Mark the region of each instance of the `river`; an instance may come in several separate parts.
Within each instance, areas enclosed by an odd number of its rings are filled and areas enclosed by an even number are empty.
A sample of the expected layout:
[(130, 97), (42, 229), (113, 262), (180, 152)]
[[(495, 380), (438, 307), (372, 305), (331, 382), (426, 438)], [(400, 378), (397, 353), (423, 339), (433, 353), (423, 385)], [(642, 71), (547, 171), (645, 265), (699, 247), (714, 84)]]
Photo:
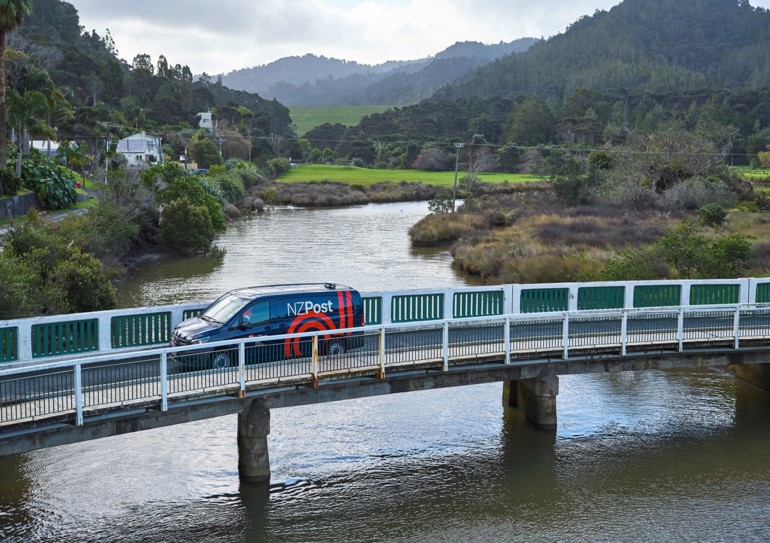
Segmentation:
[[(273, 482), (268, 490), (239, 485), (237, 469), (236, 418), (231, 416), (34, 452), (0, 462), (0, 541), (80, 541), (463, 542), (554, 541), (767, 541), (770, 518), (770, 397), (718, 371), (645, 372), (560, 377), (557, 432), (539, 432), (522, 423), (517, 412), (503, 410), (501, 384), (429, 391), (303, 407), (273, 410), (269, 443)], [(406, 230), (428, 211), (425, 204), (409, 203), (326, 210), (279, 209), (236, 223), (218, 242), (227, 252), (222, 258), (150, 262), (138, 268), (120, 290), (122, 306), (208, 300), (235, 286), (304, 281), (337, 281), (366, 291), (464, 285), (466, 280), (452, 270), (448, 252), (410, 250)]]

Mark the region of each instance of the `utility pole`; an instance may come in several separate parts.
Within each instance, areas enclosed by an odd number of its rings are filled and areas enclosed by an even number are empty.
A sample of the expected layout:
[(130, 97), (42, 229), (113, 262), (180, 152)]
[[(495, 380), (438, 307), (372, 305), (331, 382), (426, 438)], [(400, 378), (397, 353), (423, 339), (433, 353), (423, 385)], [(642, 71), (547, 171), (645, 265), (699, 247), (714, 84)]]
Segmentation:
[(456, 199), (456, 192), (458, 175), (459, 159), (459, 154), (460, 150), (464, 147), (464, 143), (454, 143), (454, 147), (456, 148), (456, 159), (455, 170), (453, 191), (452, 208), (452, 213), (455, 213)]

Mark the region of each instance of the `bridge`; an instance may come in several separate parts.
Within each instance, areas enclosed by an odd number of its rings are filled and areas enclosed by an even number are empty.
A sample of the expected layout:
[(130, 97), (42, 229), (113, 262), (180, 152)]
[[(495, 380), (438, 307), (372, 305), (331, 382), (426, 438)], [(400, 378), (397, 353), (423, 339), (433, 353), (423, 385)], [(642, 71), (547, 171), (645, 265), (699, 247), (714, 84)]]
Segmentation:
[[(458, 289), (363, 293), (366, 326), (347, 330), (362, 335), (362, 346), (339, 355), (323, 355), (316, 332), (169, 348), (170, 335), (177, 323), (201, 311), (206, 305), (192, 304), (0, 321), (0, 456), (225, 415), (238, 413), (239, 472), (245, 481), (269, 481), (267, 439), (270, 429), (270, 409), (429, 389), (503, 381), (503, 403), (523, 410), (530, 423), (545, 429), (555, 429), (559, 375), (697, 367), (730, 367), (738, 376), (770, 391), (770, 365), (766, 365), (770, 348), (770, 282), (769, 278), (708, 281), (676, 281), (507, 285)], [(305, 346), (302, 357), (285, 359), (273, 343), (288, 337)], [(225, 351), (236, 364), (222, 369), (210, 368), (212, 353)]]

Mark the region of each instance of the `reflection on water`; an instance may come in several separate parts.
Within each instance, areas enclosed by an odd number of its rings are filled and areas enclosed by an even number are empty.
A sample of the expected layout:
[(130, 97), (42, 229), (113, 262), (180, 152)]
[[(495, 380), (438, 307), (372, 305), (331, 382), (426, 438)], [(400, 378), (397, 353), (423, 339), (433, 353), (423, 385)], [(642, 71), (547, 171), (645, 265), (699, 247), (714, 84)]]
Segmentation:
[(362, 291), (389, 290), (411, 288), (444, 288), (464, 285), (465, 281), (451, 268), (451, 256), (447, 250), (412, 249), (407, 230), (429, 212), (425, 202), (412, 202), (329, 209), (277, 208), (228, 225), (228, 230), (216, 243), (227, 251), (223, 258), (186, 258), (140, 266), (119, 289), (119, 304), (124, 307), (212, 300), (227, 290), (247, 286), (296, 282), (336, 282), (352, 286)]
[[(770, 462), (770, 396), (737, 382), (727, 373), (704, 371), (655, 371), (560, 377), (558, 432), (538, 432), (522, 422), (520, 412), (502, 408), (502, 384), (489, 384), (272, 410), (269, 442), (273, 479), (269, 489), (239, 485), (237, 470), (236, 418), (231, 416), (30, 453), (0, 462), (0, 541), (254, 541), (287, 542), (694, 541), (765, 541), (770, 523)], [(389, 230), (349, 236), (349, 243), (369, 234), (378, 239), (340, 257), (341, 249), (333, 251), (338, 267), (321, 258), (331, 245), (320, 235), (305, 249), (307, 219), (321, 233), (321, 224), (391, 224), (398, 205), (313, 212), (284, 209), (241, 223), (219, 242), (229, 249), (219, 262), (194, 259), (140, 269), (124, 298), (141, 304), (212, 298), (221, 291), (245, 284), (336, 279), (368, 290), (462, 284), (450, 268), (447, 253), (412, 254), (404, 237), (412, 218)], [(266, 232), (282, 236), (277, 243), (254, 241)], [(301, 265), (302, 254), (311, 255), (312, 264)], [(253, 271), (242, 276), (237, 261)], [(361, 215), (366, 208), (372, 210), (371, 221)]]

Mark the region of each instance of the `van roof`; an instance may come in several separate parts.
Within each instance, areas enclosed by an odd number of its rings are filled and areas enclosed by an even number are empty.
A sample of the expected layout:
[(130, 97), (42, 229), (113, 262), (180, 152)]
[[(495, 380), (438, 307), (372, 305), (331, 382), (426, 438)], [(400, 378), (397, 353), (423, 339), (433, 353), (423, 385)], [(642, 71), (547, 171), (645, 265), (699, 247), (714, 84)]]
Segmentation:
[(245, 297), (251, 298), (263, 295), (291, 294), (296, 293), (317, 293), (321, 292), (355, 290), (350, 287), (327, 282), (326, 283), (283, 284), (256, 286), (243, 288), (230, 291), (234, 294)]

